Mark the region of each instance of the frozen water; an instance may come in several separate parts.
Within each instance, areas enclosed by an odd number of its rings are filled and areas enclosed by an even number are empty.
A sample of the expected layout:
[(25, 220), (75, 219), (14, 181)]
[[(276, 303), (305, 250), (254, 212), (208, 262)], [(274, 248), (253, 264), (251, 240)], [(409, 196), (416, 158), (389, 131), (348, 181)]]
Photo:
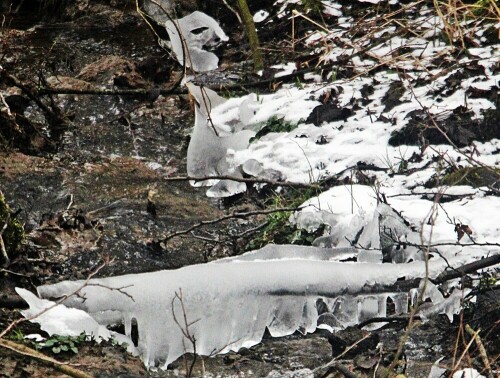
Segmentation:
[(189, 176), (202, 178), (205, 177), (224, 175), (230, 173), (226, 159), (227, 149), (237, 150), (246, 148), (251, 137), (255, 135), (254, 131), (245, 130), (226, 136), (220, 136), (216, 133), (213, 120), (205, 116), (200, 108), (195, 107), (195, 125), (191, 137), (187, 153), (187, 171)]
[(209, 88), (196, 85), (190, 82), (188, 82), (185, 84), (188, 89), (191, 96), (193, 96), (202, 114), (206, 117), (210, 116), (213, 109), (227, 101), (228, 100), (220, 96), (214, 91)]
[(243, 163), (242, 168), (243, 172), (251, 176), (258, 177), (263, 171), (262, 165), (256, 160), (254, 159), (250, 159)]
[[(121, 322), (125, 324), (126, 337), (130, 337), (132, 320), (137, 322), (139, 337), (137, 349), (147, 366), (160, 365), (165, 367), (184, 353), (193, 350), (189, 341), (185, 339), (176, 319), (182, 323), (184, 305), (190, 333), (196, 337), (196, 352), (206, 356), (216, 351), (224, 352), (254, 345), (260, 341), (267, 326), (272, 336), (283, 336), (298, 330), (308, 333), (315, 330), (318, 319), (317, 300), (322, 297), (336, 322), (325, 326), (335, 328), (354, 324), (371, 316), (384, 316), (387, 298), (391, 296), (398, 305), (399, 311), (404, 313), (406, 309), (400, 294), (356, 295), (369, 286), (391, 284), (401, 277), (412, 278), (421, 277), (426, 273), (422, 261), (407, 264), (345, 263), (337, 262), (338, 255), (351, 250), (288, 246), (270, 246), (238, 257), (225, 259), (216, 262), (185, 267), (181, 269), (90, 280), (86, 287), (84, 281), (65, 281), (54, 285), (40, 286), (37, 291), (42, 298), (59, 298), (81, 288), (79, 295), (68, 298), (64, 303), (68, 308), (61, 306), (36, 319), (44, 328), (56, 332), (75, 330), (79, 333), (83, 328), (90, 333), (106, 336), (104, 326)], [(457, 289), (452, 295), (421, 315), (426, 316), (432, 313), (453, 313), (460, 302), (461, 294)], [(48, 302), (39, 300), (28, 292), (18, 291), (31, 305), (31, 314), (47, 306)], [(430, 264), (430, 274), (435, 277), (445, 266), (444, 262), (437, 261)], [(44, 322), (65, 324), (56, 328), (45, 328)], [(449, 263), (456, 264), (463, 261), (457, 257)], [(78, 321), (67, 311), (76, 311)]]
[(459, 313), (461, 309), (461, 305), (463, 298), (471, 291), (468, 289), (463, 291), (456, 289), (450, 294), (450, 296), (439, 302), (437, 302), (431, 306), (422, 308), (418, 313), (422, 318), (428, 318), (433, 315), (438, 314), (446, 314), (451, 323), (453, 320), (453, 316)]
[(476, 369), (471, 368), (467, 368), (462, 370), (457, 371), (453, 374), (453, 378), (486, 378), (486, 377), (480, 374)]
[[(234, 196), (234, 195), (246, 192), (247, 187), (246, 184), (247, 183), (224, 179), (219, 181), (209, 189), (206, 193), (207, 197), (218, 198), (224, 198)], [(238, 175), (232, 175), (236, 177)]]
[[(178, 61), (183, 65), (184, 59), (184, 52), (188, 52), (185, 61), (187, 67), (191, 67), (195, 72), (201, 72), (213, 70), (217, 68), (219, 59), (214, 53), (204, 50), (206, 46), (216, 45), (221, 41), (227, 41), (228, 38), (217, 22), (211, 17), (199, 11), (195, 11), (189, 15), (173, 22), (169, 20), (165, 22), (165, 26), (169, 35), (172, 49)], [(183, 42), (184, 40), (184, 51), (183, 52)]]

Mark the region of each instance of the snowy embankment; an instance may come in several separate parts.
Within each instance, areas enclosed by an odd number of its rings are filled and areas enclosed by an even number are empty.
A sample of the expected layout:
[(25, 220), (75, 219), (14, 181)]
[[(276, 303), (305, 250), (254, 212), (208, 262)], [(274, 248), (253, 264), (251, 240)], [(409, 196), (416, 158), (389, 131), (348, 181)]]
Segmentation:
[[(386, 300), (391, 296), (400, 314), (408, 311), (408, 294), (357, 295), (366, 287), (392, 284), (399, 278), (421, 278), (425, 276), (425, 256), (430, 251), (430, 276), (434, 277), (450, 265), (456, 267), (482, 257), (500, 253), (498, 183), (454, 186), (442, 180), (446, 173), (462, 167), (481, 167), (498, 175), (500, 141), (466, 128), (443, 139), (449, 143), (434, 144), (424, 131), (430, 128), (446, 134), (455, 126), (446, 124), (445, 120), (465, 114), (464, 119), (480, 124), (486, 110), (496, 109), (491, 94), (498, 93), (500, 44), (486, 43), (482, 36), (490, 26), (483, 24), (470, 30), (478, 46), (461, 55), (439, 38), (445, 27), (432, 9), (422, 5), (414, 14), (406, 9), (412, 19), (412, 33), (402, 32), (392, 23), (355, 39), (349, 37), (355, 20), (342, 16), (342, 7), (330, 4), (328, 10), (334, 11), (339, 21), (327, 31), (312, 31), (306, 43), (326, 42), (317, 49), (324, 62), (343, 62), (324, 79), (310, 74), (300, 86), (287, 85), (270, 95), (250, 95), (226, 100), (211, 91), (187, 84), (198, 104), (192, 141), (188, 151), (188, 174), (202, 178), (218, 175), (254, 175), (256, 179), (272, 177), (291, 182), (311, 183), (334, 176), (346, 182), (310, 199), (289, 219), (300, 228), (313, 229), (325, 224), (326, 233), (314, 243), (327, 248), (286, 246), (278, 248), (267, 248), (233, 259), (169, 271), (92, 280), (87, 285), (82, 282), (65, 282), (38, 288), (39, 294), (46, 299), (70, 294), (82, 287), (78, 297), (70, 297), (64, 304), (86, 311), (81, 313), (96, 335), (110, 336), (104, 325), (124, 322), (130, 349), (142, 355), (146, 364), (166, 366), (186, 351), (194, 351), (188, 335), (195, 336), (197, 353), (208, 355), (252, 345), (260, 341), (266, 327), (277, 337), (298, 331), (312, 332), (318, 324), (318, 301), (323, 301), (329, 309), (330, 318), (322, 323), (324, 327), (334, 329), (386, 314)], [(457, 309), (463, 292), (456, 288), (447, 299), (432, 285), (428, 291), (437, 312), (452, 315)], [(271, 133), (249, 143), (261, 125), (274, 116), (299, 125), (289, 133)], [(246, 191), (246, 184), (225, 180), (219, 182), (211, 180), (204, 183), (212, 186), (207, 194), (216, 198)], [(66, 325), (57, 328), (58, 316), (49, 311), (37, 320), (50, 332), (69, 331)], [(19, 291), (33, 306), (25, 315), (33, 315), (46, 305), (24, 291)], [(413, 138), (402, 142), (393, 142), (409, 125), (419, 129)], [(129, 338), (133, 321), (139, 326), (139, 342), (134, 348)], [(339, 262), (339, 253), (357, 257), (357, 262)], [(344, 79), (337, 78), (347, 64), (351, 75)], [(381, 264), (382, 259), (404, 264)], [(338, 116), (323, 116), (327, 110)], [(334, 248), (355, 246), (349, 250)]]

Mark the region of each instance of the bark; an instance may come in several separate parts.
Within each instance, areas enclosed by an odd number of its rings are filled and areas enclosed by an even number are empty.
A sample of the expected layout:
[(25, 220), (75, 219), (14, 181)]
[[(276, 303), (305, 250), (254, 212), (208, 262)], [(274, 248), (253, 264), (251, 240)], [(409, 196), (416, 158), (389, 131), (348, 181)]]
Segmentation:
[(264, 66), (262, 53), (255, 25), (246, 0), (237, 0), (238, 7), (243, 21), (249, 42), (252, 52), (252, 56), (254, 64), (254, 70), (257, 71), (262, 70)]

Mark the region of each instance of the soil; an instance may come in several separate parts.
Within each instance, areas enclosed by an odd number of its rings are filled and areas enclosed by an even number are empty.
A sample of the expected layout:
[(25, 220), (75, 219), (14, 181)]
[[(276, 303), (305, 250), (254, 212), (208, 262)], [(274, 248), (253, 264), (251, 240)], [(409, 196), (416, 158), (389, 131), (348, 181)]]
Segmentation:
[[(36, 285), (67, 279), (84, 279), (101, 264), (108, 262), (98, 275), (103, 276), (178, 268), (242, 252), (244, 243), (219, 243), (233, 231), (252, 227), (251, 223), (226, 224), (207, 227), (192, 237), (179, 237), (162, 244), (162, 239), (169, 233), (185, 229), (203, 220), (216, 218), (228, 211), (228, 205), (208, 200), (203, 190), (193, 188), (186, 182), (166, 181), (170, 176), (184, 175), (186, 150), (193, 121), (189, 100), (186, 96), (111, 96), (55, 95), (52, 100), (66, 118), (69, 127), (54, 148), (44, 137), (9, 135), (8, 146), (0, 150), (0, 188), (11, 208), (24, 224), (28, 242), (24, 252), (12, 257), (12, 264), (0, 273), (2, 298), (12, 298), (16, 286), (34, 290)], [(32, 86), (45, 81), (84, 89), (104, 86), (108, 88), (169, 88), (181, 74), (178, 66), (158, 45), (155, 35), (150, 32), (131, 4), (125, 1), (95, 2), (78, 1), (66, 8), (60, 17), (34, 17), (21, 8), (19, 14), (11, 14), (0, 32), (2, 50), (0, 63), (6, 71)], [(192, 375), (199, 376), (203, 371), (216, 376), (305, 376), (331, 359), (333, 353), (328, 334), (322, 330), (310, 335), (295, 334), (278, 340), (267, 336), (260, 345), (234, 353), (196, 360)], [(186, 356), (178, 360), (166, 371), (147, 371), (139, 359), (131, 356), (118, 345), (88, 341), (80, 344), (78, 354), (45, 352), (97, 377), (185, 376), (194, 356)], [(438, 318), (412, 332), (406, 353), (406, 375), (410, 377), (427, 377), (431, 364), (445, 351), (451, 356), (458, 331), (446, 319)], [(65, 375), (33, 359), (0, 347), (0, 377), (56, 377)], [(401, 326), (378, 332), (384, 347), (369, 344), (359, 350), (358, 355), (387, 365), (405, 329)], [(13, 88), (2, 84), (1, 90), (11, 90), (9, 98), (12, 110), (26, 115), (17, 122), (26, 122), (38, 131), (48, 127), (46, 115)], [(342, 119), (350, 115), (333, 104), (325, 104), (312, 115), (318, 124), (325, 120)], [(240, 48), (225, 50), (222, 64), (228, 70), (241, 70), (240, 60), (245, 58)], [(468, 122), (467, 114), (457, 114), (456, 140), (459, 144), (473, 137), (461, 125)], [(0, 308), (0, 330), (19, 317), (16, 309)], [(412, 128), (394, 136), (393, 142), (409, 144), (420, 137)], [(36, 325), (25, 322), (15, 329), (23, 334), (43, 333)], [(229, 206), (256, 207), (254, 200), (241, 198)], [(341, 337), (355, 341), (359, 331), (352, 330)], [(361, 376), (374, 368), (372, 363), (365, 371), (360, 363), (355, 367)], [(276, 34), (264, 31), (264, 38), (269, 44), (275, 40)], [(235, 16), (226, 10), (218, 17), (228, 22)], [(241, 33), (234, 29), (230, 40), (243, 41)], [(398, 104), (396, 97), (387, 99), (387, 110)], [(290, 30), (288, 24), (278, 23), (275, 30)], [(498, 114), (493, 114), (487, 122), (498, 124)], [(497, 335), (498, 329), (484, 341), (492, 343)], [(418, 124), (425, 115), (415, 115), (414, 126)], [(351, 75), (346, 68), (339, 75)], [(15, 340), (15, 331), (7, 335)]]

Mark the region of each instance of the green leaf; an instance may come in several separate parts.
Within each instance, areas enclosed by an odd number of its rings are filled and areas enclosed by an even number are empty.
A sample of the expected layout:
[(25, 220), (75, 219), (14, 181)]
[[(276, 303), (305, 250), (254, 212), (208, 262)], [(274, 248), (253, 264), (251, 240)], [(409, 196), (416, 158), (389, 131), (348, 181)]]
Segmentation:
[(73, 353), (77, 354), (78, 352), (78, 348), (76, 347), (71, 347), (70, 349)]
[(52, 350), (53, 353), (57, 354), (61, 352), (61, 348), (57, 346), (58, 347), (53, 347)]
[(68, 345), (64, 344), (60, 346), (60, 349), (63, 351), (68, 351), (69, 349)]
[(57, 342), (58, 341), (54, 339), (50, 339), (45, 342), (44, 347), (50, 347), (56, 344)]

